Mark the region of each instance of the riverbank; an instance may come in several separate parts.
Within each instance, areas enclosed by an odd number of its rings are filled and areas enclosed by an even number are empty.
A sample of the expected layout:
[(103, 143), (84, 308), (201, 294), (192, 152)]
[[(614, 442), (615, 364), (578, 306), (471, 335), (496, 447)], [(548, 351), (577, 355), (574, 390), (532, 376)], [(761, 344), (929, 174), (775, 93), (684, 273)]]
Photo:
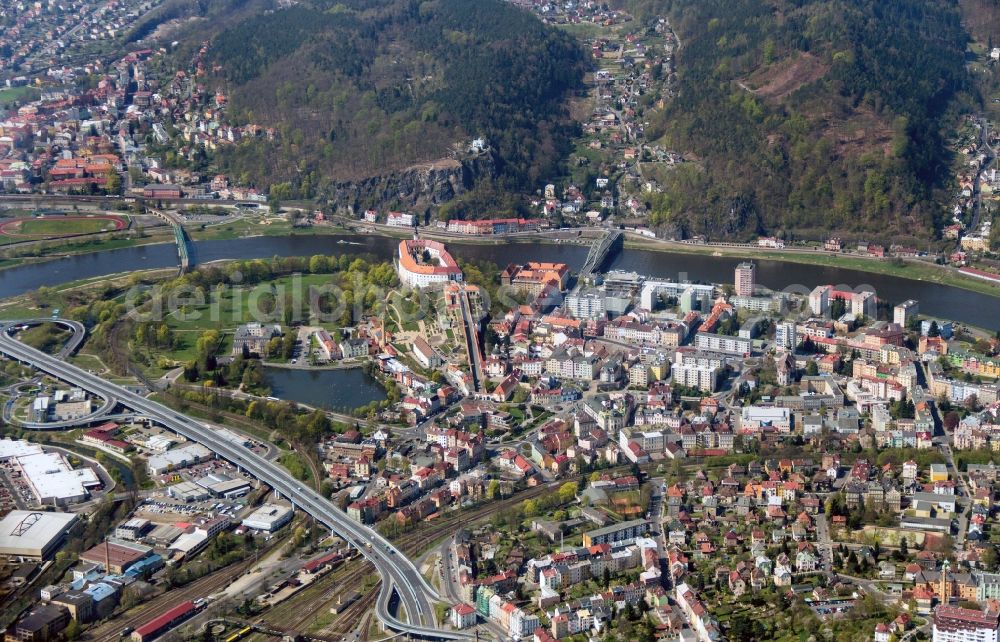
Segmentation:
[[(659, 239), (650, 239), (629, 234), (624, 248), (673, 254), (696, 255), (777, 261), (785, 263), (817, 265), (883, 275), (959, 288), (980, 294), (1000, 298), (1000, 285), (963, 275), (954, 268), (911, 259), (882, 259), (836, 254), (819, 250), (795, 249), (775, 250), (709, 245), (696, 245)], [(188, 230), (193, 241), (220, 241), (264, 237), (303, 236), (356, 236), (360, 238), (375, 236), (393, 239), (407, 239), (412, 233), (409, 229), (399, 228), (386, 229), (342, 224), (293, 227), (285, 221), (277, 219), (265, 224), (242, 220), (205, 228)], [(469, 246), (491, 246), (517, 244), (586, 245), (597, 231), (588, 229), (554, 230), (545, 234), (525, 234), (491, 237), (452, 234), (431, 228), (420, 228), (420, 233), (427, 238)], [(95, 240), (41, 256), (24, 256), (0, 260), (0, 271), (31, 263), (42, 263), (65, 257), (92, 254), (118, 249), (171, 243), (170, 236), (152, 234), (144, 238)], [(334, 255), (336, 246), (331, 246), (330, 253)]]
[[(954, 268), (911, 259), (881, 259), (840, 254), (802, 248), (774, 250), (716, 245), (698, 245), (628, 234), (624, 248), (683, 255), (696, 255), (777, 261), (792, 264), (804, 264), (852, 270), (953, 287), (1000, 299), (1000, 285), (963, 275)], [(338, 218), (334, 224), (293, 227), (286, 219), (279, 217), (245, 218), (202, 226), (190, 225), (185, 228), (193, 241), (224, 241), (261, 237), (350, 235), (363, 238), (373, 236), (395, 239), (409, 238), (413, 232), (408, 228), (394, 228)], [(585, 245), (602, 230), (578, 228), (499, 236), (475, 236), (450, 233), (432, 227), (418, 228), (422, 236), (444, 242), (472, 246), (491, 246), (517, 244)], [(60, 258), (98, 253), (118, 249), (172, 243), (172, 237), (154, 228), (146, 237), (97, 239), (50, 249), (40, 256), (17, 256), (0, 260), (0, 271), (27, 264), (42, 263)], [(329, 253), (336, 254), (335, 246), (331, 246)]]
[(112, 250), (168, 243), (172, 243), (172, 235), (157, 228), (147, 231), (146, 236), (125, 238), (116, 237), (102, 238), (92, 238), (84, 241), (66, 242), (62, 239), (50, 239), (33, 242), (40, 245), (51, 244), (38, 248), (23, 246), (14, 251), (6, 250), (0, 251), (0, 270), (27, 264), (39, 264), (67, 257), (98, 253)]
[[(136, 279), (150, 281), (164, 279), (177, 274), (177, 268), (152, 268), (145, 270), (134, 270), (100, 276), (68, 281), (51, 286), (53, 293), (61, 295), (71, 291), (76, 291), (108, 287), (121, 287)], [(31, 299), (29, 293), (16, 296), (0, 299), (0, 316), (7, 318), (27, 318), (52, 315), (52, 305), (45, 309), (38, 307)]]
[[(661, 239), (653, 239), (627, 233), (624, 248), (667, 253), (731, 257), (735, 259), (756, 259), (778, 261), (787, 263), (817, 265), (896, 277), (959, 288), (986, 295), (1000, 298), (1000, 285), (963, 275), (955, 268), (912, 259), (886, 259), (838, 254), (825, 251), (794, 248), (783, 250), (774, 250), (712, 245), (698, 245)], [(521, 234), (497, 237), (450, 234), (429, 228), (419, 228), (422, 236), (444, 242), (460, 243), (464, 245), (503, 245), (515, 243), (584, 244), (596, 235), (597, 230), (583, 229), (552, 230), (544, 234)], [(380, 227), (362, 231), (350, 226), (339, 227), (344, 233), (385, 236), (391, 238), (407, 238), (410, 230), (402, 228), (387, 230)]]
[(273, 369), (295, 370), (308, 371), (324, 371), (347, 370), (364, 368), (365, 362), (352, 361), (344, 363), (332, 363), (312, 365), (310, 364), (294, 364), (287, 362), (279, 362), (264, 360), (261, 363), (262, 367)]
[[(870, 286), (889, 304), (912, 298), (920, 301), (924, 315), (951, 319), (979, 327), (994, 327), (1000, 315), (1000, 287), (935, 265), (884, 261), (805, 250), (767, 251), (754, 248), (692, 245), (644, 238), (630, 233), (627, 250), (610, 259), (605, 268), (635, 272), (656, 279), (692, 279), (706, 282), (731, 283), (734, 265), (746, 256), (758, 260), (758, 284), (779, 292), (789, 287), (809, 290), (820, 284), (845, 284), (851, 287)], [(374, 257), (381, 261), (392, 261), (399, 239), (413, 233), (408, 229), (393, 229), (391, 235), (359, 225), (355, 230), (327, 224), (280, 232), (278, 226), (233, 222), (241, 230), (219, 230), (227, 235), (239, 231), (237, 238), (196, 239), (189, 248), (195, 264), (204, 265), (226, 260), (320, 255)], [(27, 263), (0, 270), (0, 298), (15, 297), (43, 287), (96, 278), (128, 270), (177, 269), (177, 252), (172, 242), (151, 244), (69, 256), (39, 264)], [(471, 237), (421, 230), (422, 235), (442, 239), (457, 259), (502, 265), (532, 261), (562, 262), (579, 271), (591, 245), (587, 239), (604, 231), (596, 227), (509, 237)]]
[(722, 256), (738, 259), (754, 259), (778, 261), (787, 263), (815, 265), (852, 270), (938, 284), (967, 290), (994, 297), (1000, 297), (1000, 286), (980, 279), (964, 276), (955, 268), (933, 264), (913, 259), (881, 259), (830, 253), (822, 250), (774, 250), (688, 244), (669, 241), (628, 237), (625, 243), (626, 248), (682, 254)]

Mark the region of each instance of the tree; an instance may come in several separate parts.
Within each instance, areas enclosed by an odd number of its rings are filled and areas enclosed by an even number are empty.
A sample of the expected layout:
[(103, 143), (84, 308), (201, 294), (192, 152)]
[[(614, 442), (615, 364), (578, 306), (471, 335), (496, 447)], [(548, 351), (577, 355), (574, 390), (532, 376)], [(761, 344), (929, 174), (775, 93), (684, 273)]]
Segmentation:
[(809, 376), (818, 376), (818, 367), (815, 361), (811, 359), (807, 362), (806, 369), (806, 374)]
[(51, 302), (54, 292), (53, 288), (46, 286), (41, 286), (36, 290), (30, 293), (30, 298), (35, 305), (41, 308), (48, 308)]
[(314, 274), (322, 273), (328, 270), (328, 266), (327, 257), (323, 255), (315, 255), (310, 258), (309, 265), (309, 271)]
[(164, 348), (173, 348), (173, 333), (169, 326), (162, 324), (157, 328), (156, 337), (156, 341), (157, 347)]
[(927, 336), (930, 337), (940, 337), (940, 330), (936, 320), (932, 320), (929, 326)]
[(558, 494), (559, 500), (561, 504), (566, 504), (574, 500), (576, 496), (577, 488), (575, 482), (566, 482), (559, 487)]
[(981, 557), (981, 562), (986, 569), (991, 572), (995, 571), (997, 569), (998, 561), (998, 555), (996, 547), (992, 545), (987, 545), (984, 550)]
[(736, 642), (751, 642), (765, 638), (765, 633), (763, 625), (759, 619), (752, 619), (746, 615), (740, 614), (732, 617), (728, 631), (728, 638)]
[(71, 619), (69, 623), (66, 627), (63, 632), (65, 639), (70, 641), (75, 640), (79, 637), (81, 632), (79, 624), (76, 619)]
[(203, 357), (214, 353), (219, 342), (220, 336), (218, 330), (205, 330), (199, 337), (196, 342), (196, 351)]
[(122, 180), (120, 174), (112, 167), (107, 170), (105, 184), (105, 191), (109, 194), (120, 194), (122, 189)]

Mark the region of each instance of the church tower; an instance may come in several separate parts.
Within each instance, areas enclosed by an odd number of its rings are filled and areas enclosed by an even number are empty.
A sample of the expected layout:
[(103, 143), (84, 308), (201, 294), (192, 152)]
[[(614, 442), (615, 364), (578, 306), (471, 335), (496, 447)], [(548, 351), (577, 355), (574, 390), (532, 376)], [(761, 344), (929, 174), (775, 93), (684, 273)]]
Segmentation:
[(951, 587), (948, 578), (950, 567), (950, 563), (947, 559), (943, 562), (939, 580), (938, 595), (939, 603), (946, 604), (950, 603), (951, 593)]

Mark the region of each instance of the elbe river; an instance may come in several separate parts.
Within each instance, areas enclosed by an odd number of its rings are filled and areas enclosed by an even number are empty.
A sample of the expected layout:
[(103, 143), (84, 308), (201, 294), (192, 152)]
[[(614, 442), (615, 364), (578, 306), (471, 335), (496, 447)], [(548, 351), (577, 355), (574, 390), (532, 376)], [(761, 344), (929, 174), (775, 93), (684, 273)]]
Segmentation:
[[(891, 305), (913, 297), (919, 301), (921, 314), (949, 319), (991, 330), (1000, 329), (1000, 299), (949, 286), (841, 268), (757, 259), (757, 283), (774, 290), (794, 289), (805, 292), (818, 285), (829, 284), (846, 288), (872, 289)], [(70, 281), (130, 271), (177, 266), (176, 247), (171, 244), (159, 244), (77, 255), (39, 263), (19, 266), (0, 271), (0, 299), (17, 295), (45, 285), (51, 286)], [(376, 236), (303, 235), (282, 237), (256, 237), (195, 242), (193, 256), (196, 264), (227, 259), (269, 258), (273, 256), (348, 255), (372, 255), (383, 260), (392, 260), (398, 245), (398, 239)], [(632, 271), (651, 277), (671, 280), (682, 279), (710, 283), (731, 283), (738, 258), (700, 254), (686, 254), (624, 248), (605, 268)], [(499, 266), (532, 260), (565, 262), (577, 271), (584, 263), (588, 248), (582, 245), (541, 243), (471, 244), (448, 242), (448, 248), (455, 257), (491, 261)]]

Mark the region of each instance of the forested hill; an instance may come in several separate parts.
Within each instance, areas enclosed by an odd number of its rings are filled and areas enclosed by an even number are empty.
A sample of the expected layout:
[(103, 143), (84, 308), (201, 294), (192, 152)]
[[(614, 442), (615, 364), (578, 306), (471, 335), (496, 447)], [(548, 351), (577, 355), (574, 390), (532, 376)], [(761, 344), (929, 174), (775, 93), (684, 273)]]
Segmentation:
[(447, 156), (456, 144), (482, 135), (492, 146), (499, 161), (500, 182), (512, 188), (527, 188), (552, 172), (575, 129), (563, 108), (569, 92), (581, 86), (585, 65), (581, 45), (560, 31), (545, 27), (530, 14), (499, 0), (309, 0), (293, 7), (258, 15), (231, 27), (214, 38), (208, 54), (217, 82), (230, 89), (231, 116), (238, 122), (252, 122), (278, 129), (277, 142), (262, 141), (235, 146), (221, 153), (220, 169), (263, 185), (289, 181), (297, 195), (311, 196), (329, 182), (360, 179)]
[(678, 94), (651, 124), (652, 135), (696, 160), (675, 173), (654, 208), (656, 224), (691, 234), (706, 233), (714, 237), (786, 232), (819, 238), (832, 231), (867, 234), (873, 238), (924, 239), (933, 235), (943, 213), (943, 187), (948, 186), (950, 157), (946, 147), (947, 133), (963, 103), (969, 101), (964, 55), (967, 39), (956, 0), (634, 0), (635, 10), (668, 14), (682, 44), (676, 60)]

